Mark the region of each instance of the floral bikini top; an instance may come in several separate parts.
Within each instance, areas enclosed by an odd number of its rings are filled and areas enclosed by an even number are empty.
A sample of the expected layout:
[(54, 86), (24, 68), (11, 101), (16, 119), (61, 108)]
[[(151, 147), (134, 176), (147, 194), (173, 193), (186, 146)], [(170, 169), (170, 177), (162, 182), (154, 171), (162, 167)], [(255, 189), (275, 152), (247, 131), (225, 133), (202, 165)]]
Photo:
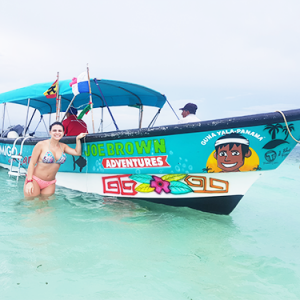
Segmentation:
[[(66, 160), (66, 155), (63, 151), (61, 157), (56, 161), (55, 162), (55, 158), (54, 156), (50, 150), (50, 139), (49, 142), (49, 152), (48, 150), (42, 159), (41, 163), (52, 163), (63, 164)], [(60, 147), (61, 149), (61, 146)]]

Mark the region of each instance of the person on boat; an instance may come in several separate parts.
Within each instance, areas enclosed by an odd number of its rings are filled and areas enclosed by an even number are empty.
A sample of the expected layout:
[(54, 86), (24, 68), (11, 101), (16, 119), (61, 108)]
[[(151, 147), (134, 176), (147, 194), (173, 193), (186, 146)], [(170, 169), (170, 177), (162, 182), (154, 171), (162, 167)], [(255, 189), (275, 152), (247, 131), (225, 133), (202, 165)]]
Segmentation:
[(196, 115), (197, 105), (196, 105), (192, 103), (188, 103), (182, 108), (179, 109), (182, 110), (182, 115), (183, 119), (179, 120), (178, 123), (179, 124), (184, 124), (188, 123), (199, 122), (200, 120)]
[(54, 122), (50, 127), (50, 139), (41, 141), (36, 144), (33, 150), (27, 172), (27, 177), (24, 186), (24, 197), (35, 197), (41, 195), (46, 195), (48, 196), (54, 194), (56, 181), (55, 177), (59, 169), (60, 165), (64, 164), (66, 160), (66, 153), (75, 156), (81, 156), (81, 144), (80, 139), (86, 136), (88, 133), (80, 133), (76, 138), (76, 145), (75, 149), (71, 148), (67, 145), (63, 143), (60, 143), (60, 139), (64, 136), (64, 126), (59, 122)]
[(226, 172), (239, 172), (241, 168), (244, 164), (245, 157), (248, 158), (252, 155), (252, 153), (249, 147), (249, 140), (240, 134), (238, 133), (230, 133), (232, 134), (227, 134), (219, 138), (215, 143), (215, 150), (214, 157), (217, 161), (218, 167), (222, 170), (221, 173)]
[(78, 120), (77, 117), (77, 109), (74, 107), (70, 107), (66, 115), (67, 118), (62, 122), (63, 125), (65, 129), (65, 135), (68, 136), (76, 136), (81, 133), (88, 133), (87, 127), (86, 123), (82, 120)]

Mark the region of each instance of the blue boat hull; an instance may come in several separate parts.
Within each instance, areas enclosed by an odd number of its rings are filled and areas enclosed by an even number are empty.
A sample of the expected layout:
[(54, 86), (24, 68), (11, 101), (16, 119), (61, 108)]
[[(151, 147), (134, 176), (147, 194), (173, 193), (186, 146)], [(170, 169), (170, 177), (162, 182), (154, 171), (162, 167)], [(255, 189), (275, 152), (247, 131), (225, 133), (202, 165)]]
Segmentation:
[[(279, 113), (264, 114), (180, 125), (162, 126), (149, 129), (131, 130), (94, 134), (88, 135), (83, 141), (83, 152), (81, 157), (68, 156), (67, 163), (62, 165), (57, 176), (58, 185), (86, 192), (96, 193), (103, 196), (146, 200), (151, 202), (177, 206), (185, 206), (208, 212), (223, 214), (229, 214), (238, 203), (247, 190), (260, 175), (278, 167), (297, 144), (288, 132), (288, 128), (298, 141), (300, 137), (300, 110), (284, 111), (287, 121), (287, 125)], [(9, 168), (14, 139), (0, 138), (0, 165)], [(34, 145), (42, 139), (36, 138), (28, 138), (24, 144), (21, 165), (26, 170)], [(75, 147), (75, 137), (64, 137), (61, 141)], [(15, 152), (20, 152), (21, 140), (17, 143)], [(14, 167), (17, 168), (17, 162), (13, 162)]]

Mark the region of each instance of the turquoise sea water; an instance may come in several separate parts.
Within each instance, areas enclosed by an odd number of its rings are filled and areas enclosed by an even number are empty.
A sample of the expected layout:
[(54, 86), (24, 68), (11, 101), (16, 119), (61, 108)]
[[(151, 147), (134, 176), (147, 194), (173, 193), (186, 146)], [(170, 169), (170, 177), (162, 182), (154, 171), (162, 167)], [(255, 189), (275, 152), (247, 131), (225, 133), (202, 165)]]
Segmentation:
[(178, 208), (136, 201), (118, 201), (114, 199), (104, 199), (97, 195), (81, 193), (63, 188), (58, 188), (55, 196), (49, 201), (24, 201), (22, 192), (23, 178), (18, 182), (8, 177), (7, 170), (0, 168), (0, 300), (32, 299), (54, 300), (63, 299), (116, 299), (145, 300), (149, 299), (208, 300), (228, 299), (279, 300), (300, 299), (300, 149), (298, 145), (278, 169), (263, 176), (253, 185), (230, 216), (214, 215), (186, 208)]

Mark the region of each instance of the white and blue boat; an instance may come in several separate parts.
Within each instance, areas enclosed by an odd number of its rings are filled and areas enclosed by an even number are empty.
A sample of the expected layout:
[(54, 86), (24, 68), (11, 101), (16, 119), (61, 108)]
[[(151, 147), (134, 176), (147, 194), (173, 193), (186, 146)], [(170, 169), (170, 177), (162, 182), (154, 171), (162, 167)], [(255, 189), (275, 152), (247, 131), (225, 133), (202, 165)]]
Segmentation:
[[(153, 127), (154, 122), (167, 100), (165, 96), (151, 89), (138, 85), (124, 82), (94, 79), (90, 81), (94, 108), (108, 109), (113, 106), (131, 106), (138, 107), (142, 113), (144, 106), (157, 107), (158, 111), (148, 128), (140, 128), (129, 130), (119, 130), (116, 124), (116, 131), (91, 133), (82, 141), (84, 150), (80, 158), (69, 156), (66, 163), (60, 167), (57, 177), (57, 185), (87, 193), (94, 193), (106, 197), (116, 197), (122, 199), (144, 200), (166, 205), (183, 206), (218, 214), (230, 214), (253, 183), (263, 174), (277, 168), (285, 159), (300, 139), (300, 109), (276, 112), (185, 124)], [(27, 116), (23, 131), (18, 136), (10, 137), (2, 126), (0, 142), (0, 166), (9, 170), (9, 174), (18, 176), (24, 174), (29, 162), (33, 148), (37, 142), (44, 138), (29, 135), (30, 122)], [(56, 112), (56, 99), (47, 99), (44, 93), (52, 83), (34, 85), (0, 94), (0, 104), (5, 105), (12, 103), (30, 107), (40, 112), (42, 116)], [(75, 100), (68, 80), (60, 81), (59, 92), (61, 99), (61, 111), (66, 111), (71, 103), (77, 108), (89, 102), (89, 94), (78, 94)], [(64, 137), (61, 141), (75, 148), (75, 137)], [(3, 109), (3, 121), (5, 117), (5, 109)]]

